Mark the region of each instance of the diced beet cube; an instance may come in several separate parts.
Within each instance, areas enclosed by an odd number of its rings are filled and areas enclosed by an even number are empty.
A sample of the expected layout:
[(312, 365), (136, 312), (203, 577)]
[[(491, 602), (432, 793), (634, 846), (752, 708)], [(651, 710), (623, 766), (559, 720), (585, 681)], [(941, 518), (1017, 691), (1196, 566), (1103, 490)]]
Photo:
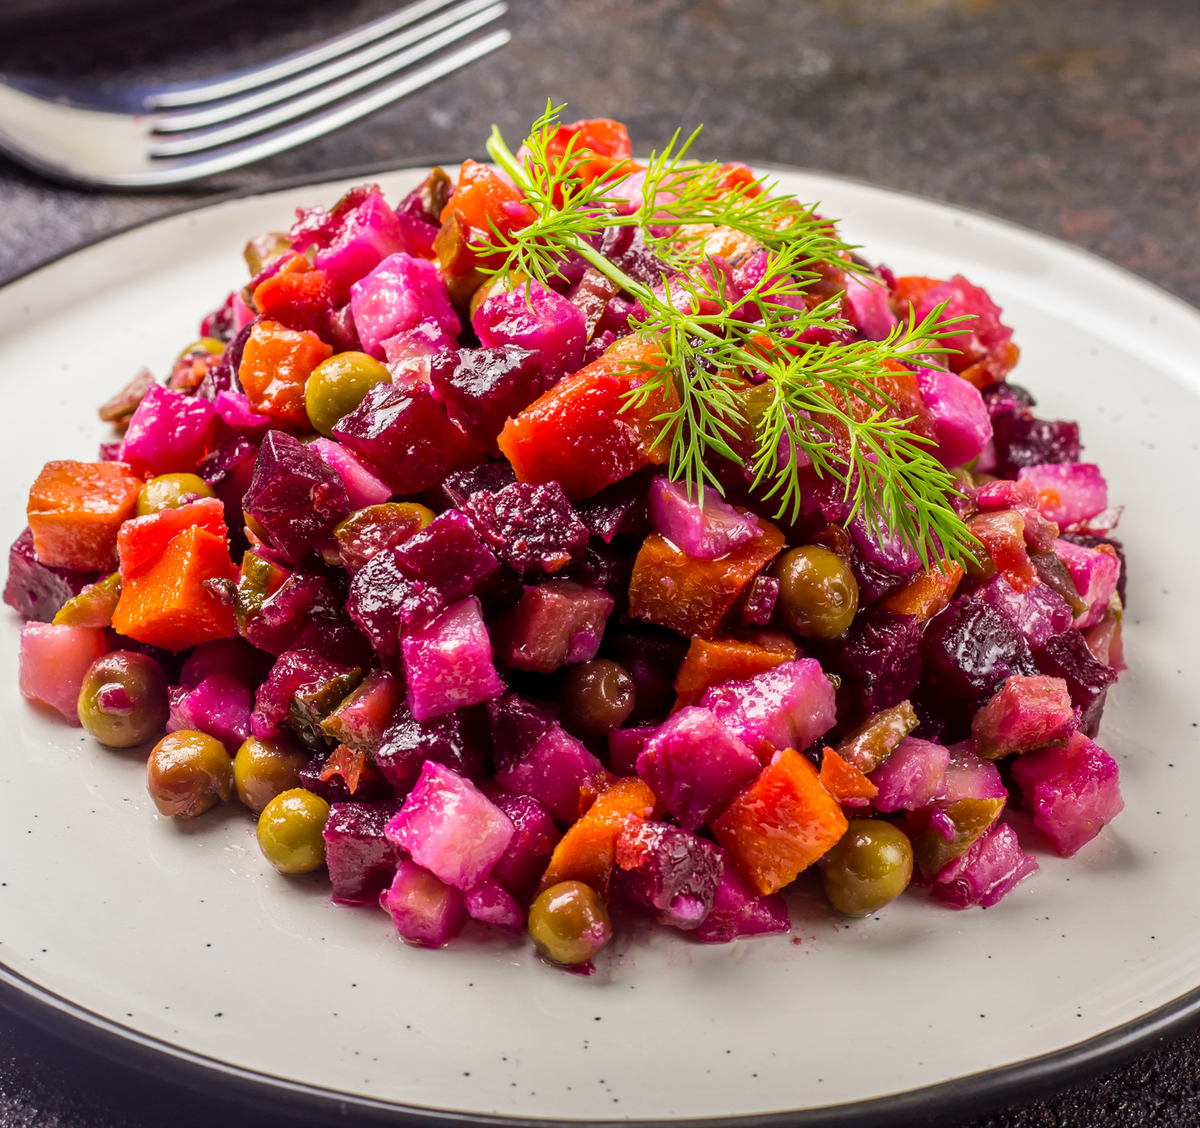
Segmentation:
[(541, 358), (544, 371), (544, 390), (566, 375), (582, 368), (587, 335), (586, 319), (582, 311), (566, 298), (533, 281), (507, 290), (503, 289), (485, 298), (472, 315), (472, 324), (484, 347), (494, 347), (512, 344), (536, 352)]
[(485, 767), (484, 736), (481, 725), (467, 710), (458, 710), (423, 721), (416, 721), (406, 703), (401, 701), (390, 718), (374, 757), (377, 765), (389, 782), (398, 788), (407, 790), (417, 778), (426, 760), (438, 763), (465, 777), (472, 778), (483, 776)]
[(843, 694), (862, 718), (898, 704), (909, 697), (918, 684), (921, 674), (921, 626), (917, 616), (868, 607), (860, 613), (845, 634), (825, 649), (826, 665), (843, 678)]
[(251, 645), (273, 655), (279, 656), (292, 646), (308, 623), (310, 611), (329, 595), (326, 582), (321, 576), (296, 573), (288, 576), (277, 590), (263, 601), (257, 609), (247, 615), (240, 629), (242, 635)]
[(334, 437), (356, 455), (397, 494), (408, 495), (418, 493), (437, 482), (450, 470), (457, 469), (477, 459), (474, 447), (435, 401), (427, 385), (419, 384), (404, 388), (383, 381), (373, 386), (358, 407), (340, 420), (333, 429)]
[(672, 716), (649, 737), (636, 761), (637, 774), (645, 780), (685, 830), (697, 830), (761, 770), (761, 764), (752, 750), (723, 726), (709, 709), (686, 707)]
[(529, 750), (517, 758), (498, 764), (495, 778), (502, 786), (515, 793), (531, 796), (557, 820), (566, 824), (573, 824), (579, 817), (579, 800), (581, 789), (588, 788), (599, 791), (594, 782), (609, 777), (601, 762), (578, 740), (556, 725), (546, 731)]
[(643, 231), (637, 226), (611, 226), (605, 228), (600, 249), (602, 254), (636, 281), (648, 286), (655, 286), (672, 273), (669, 267), (658, 258), (646, 244)]
[(395, 549), (395, 557), (400, 566), (412, 576), (436, 587), (447, 602), (455, 602), (476, 592), (481, 584), (495, 573), (498, 567), (496, 558), (475, 533), (466, 517), (456, 510), (448, 510), (437, 517), (427, 526)]
[(674, 682), (688, 649), (688, 641), (671, 630), (641, 625), (618, 631), (610, 631), (605, 641), (606, 652), (626, 668), (635, 684), (635, 706), (631, 719), (635, 722), (646, 719), (661, 719), (670, 711), (676, 700)]
[(877, 810), (887, 812), (904, 809), (910, 810), (925, 806), (938, 794), (951, 759), (950, 751), (941, 745), (906, 736), (881, 764), (868, 777), (880, 791), (872, 802)]
[(1021, 881), (1039, 868), (1036, 858), (1022, 851), (1015, 831), (1006, 823), (996, 823), (961, 856), (939, 873), (932, 888), (933, 896), (941, 903), (954, 908), (966, 908), (976, 905), (988, 908), (996, 904)]
[(414, 861), (428, 869), (441, 880), (464, 891), (474, 888), (489, 875), (494, 864), (504, 853), (515, 832), (512, 821), (471, 782), (435, 762), (425, 761), (416, 785), (386, 828), (387, 840), (408, 851)]
[(760, 574), (751, 583), (747, 589), (740, 616), (741, 624), (745, 626), (767, 626), (771, 622), (780, 591), (780, 582), (776, 577)]
[(335, 525), (350, 514), (350, 503), (342, 478), (316, 453), (283, 431), (271, 430), (265, 436), (257, 457), (252, 481), (243, 501), (244, 507), (266, 530), (275, 546), (289, 561), (295, 562), (330, 535)]
[(1098, 548), (1102, 545), (1107, 545), (1114, 551), (1120, 564), (1119, 577), (1117, 583), (1117, 593), (1123, 605), (1127, 605), (1126, 594), (1126, 573), (1124, 549), (1121, 541), (1110, 536), (1082, 533), (1064, 532), (1059, 539), (1081, 547)]
[(942, 612), (927, 623), (920, 647), (925, 683), (940, 712), (948, 716), (958, 716), (965, 723), (1008, 677), (1014, 674), (1029, 676), (1039, 673), (1027, 642), (1009, 616), (973, 596), (959, 596)]
[(661, 823), (648, 822), (635, 818), (629, 818), (617, 839), (613, 877), (614, 894), (653, 913), (659, 923), (690, 931), (701, 925), (711, 910), (723, 875), (723, 863), (717, 846), (687, 831)]
[(10, 548), (8, 577), (4, 591), (4, 601), (26, 619), (49, 624), (66, 601), (100, 578), (100, 572), (80, 572), (44, 565), (37, 559), (31, 529), (27, 526)]
[(489, 701), (487, 705), (490, 733), (493, 746), (494, 765), (498, 768), (521, 758), (530, 752), (545, 733), (556, 725), (554, 714), (516, 695), (510, 694), (500, 698)]
[(527, 575), (558, 571), (582, 555), (588, 539), (588, 532), (558, 483), (552, 482), (541, 485), (517, 483), (494, 493), (484, 491), (473, 494), (464, 505), (464, 510), (475, 530), (503, 562), (515, 571)]
[(544, 388), (541, 354), (514, 344), (498, 347), (445, 353), (431, 361), (431, 383), (436, 394), (446, 406), (449, 416), (469, 434), (478, 445), (498, 453), (494, 442), (508, 419), (517, 415), (541, 395)]
[(804, 750), (833, 726), (835, 718), (834, 688), (816, 660), (806, 658), (781, 664), (743, 681), (734, 681), (707, 689), (699, 705), (713, 713), (721, 724), (756, 753), (764, 740), (778, 749)]
[(1019, 470), (1018, 477), (1031, 483), (1037, 491), (1039, 508), (1044, 517), (1063, 528), (1095, 516), (1108, 506), (1107, 484), (1097, 464), (1061, 463), (1055, 464), (1025, 466)]
[(1117, 673), (1092, 655), (1080, 630), (1072, 628), (1051, 638), (1033, 654), (1037, 669), (1042, 673), (1054, 678), (1061, 678), (1066, 682), (1073, 704), (1081, 710), (1080, 729), (1089, 736), (1094, 736), (1098, 729), (1108, 688), (1117, 680)]
[(1116, 590), (1121, 564), (1114, 550), (1104, 543), (1092, 549), (1061, 539), (1054, 542), (1054, 552), (1063, 561), (1073, 580), (1080, 597), (1088, 610), (1075, 621), (1075, 627), (1083, 629), (1098, 623), (1108, 609), (1111, 598)]
[(1052, 635), (1060, 633), (1073, 625), (1072, 610), (1063, 597), (1042, 582), (1021, 593), (1016, 592), (1003, 574), (998, 573), (974, 594), (979, 600), (1010, 618), (1032, 648), (1041, 647)]
[[(269, 740), (277, 734), (280, 726), (289, 716), (296, 694), (312, 693), (341, 679), (357, 678), (358, 671), (330, 660), (312, 650), (296, 649), (287, 652), (276, 661), (267, 679), (258, 687), (255, 695), (256, 703), (251, 719), (251, 733), (260, 740)], [(346, 693), (354, 686), (347, 685)]]
[(860, 604), (869, 604), (877, 601), (917, 574), (923, 568), (920, 559), (895, 533), (887, 534), (881, 542), (877, 532), (871, 529), (863, 513), (859, 511), (847, 526), (855, 550), (852, 562), (852, 569), (859, 587)]
[(323, 830), (327, 863), (333, 888), (332, 900), (345, 904), (367, 904), (377, 900), (380, 894), (391, 882), (404, 856), (403, 850), (385, 838), (385, 827), (401, 808), (397, 802), (378, 803), (333, 803)]
[(486, 787), (486, 794), (512, 821), (516, 831), (505, 852), (492, 868), (491, 879), (500, 883), (519, 903), (526, 904), (530, 900), (561, 836), (550, 814), (531, 796), (512, 793), (492, 783)]
[(605, 625), (614, 605), (613, 597), (606, 592), (565, 580), (555, 580), (533, 587), (526, 587), (519, 603), (498, 622), (495, 632), (498, 656), (508, 665), (517, 669), (550, 673), (564, 665), (586, 662), (594, 658), (599, 648)]
[(465, 894), (465, 906), (471, 917), (484, 923), (491, 924), (518, 933), (524, 929), (525, 915), (520, 906), (508, 891), (496, 880), (488, 879)]
[(200, 681), (195, 687), (188, 689), (182, 686), (170, 687), (170, 712), (165, 731), (197, 730), (208, 734), (221, 741), (232, 757), (250, 734), (251, 716), (254, 700), (251, 688), (235, 677), (226, 673), (214, 673)]
[(401, 641), (409, 707), (416, 719), (425, 720), (499, 696), (505, 688), (494, 667), (491, 644), (478, 599), (471, 597), (453, 605), (431, 623), (406, 635)]
[[(350, 295), (351, 287), (386, 258), (395, 253), (412, 250), (396, 214), (377, 189), (356, 207), (347, 210), (336, 224), (336, 232), (316, 251), (313, 261), (315, 266), (328, 274), (334, 284), (340, 301), (345, 301)], [(294, 247), (302, 253), (304, 247)]]
[(726, 850), (719, 847), (723, 870), (710, 912), (694, 933), (698, 940), (708, 943), (726, 943), (741, 937), (790, 932), (791, 923), (783, 897), (778, 892), (764, 897), (754, 893), (741, 877)]
[(922, 398), (932, 418), (937, 447), (933, 449), (937, 458), (947, 467), (961, 466), (978, 456), (992, 437), (992, 425), (988, 412), (978, 391), (971, 383), (949, 372), (919, 367), (916, 372)]
[(406, 942), (417, 946), (437, 948), (445, 946), (460, 933), (469, 918), (462, 891), (443, 882), (428, 870), (410, 860), (401, 861), (390, 887), (380, 895), (380, 904), (391, 916), (401, 938)]
[(496, 492), (516, 482), (515, 474), (508, 461), (493, 461), (451, 473), (428, 492), (436, 508), (462, 510), (471, 494), (481, 491)]
[(1061, 679), (1039, 675), (1033, 677), (1011, 676), (976, 715), (972, 723), (972, 735), (978, 754), (989, 759), (1000, 759), (1012, 753), (1025, 753), (1051, 744), (1062, 745), (1074, 729), (1074, 712), (1067, 684)]
[(379, 747), (391, 719), (396, 710), (403, 705), (404, 695), (402, 685), (387, 670), (377, 669), (371, 671), (360, 685), (342, 701), (322, 723), (322, 728), (331, 739), (354, 750), (374, 755)]
[(365, 352), (383, 360), (382, 341), (429, 318), (436, 320), (448, 334), (456, 335), (462, 326), (451, 304), (446, 284), (435, 263), (404, 253), (394, 253), (384, 259), (350, 289), (350, 302), (354, 323)]
[(40, 701), (57, 709), (71, 726), (80, 726), (77, 707), (83, 680), (91, 663), (107, 650), (104, 629), (27, 622), (21, 629), (18, 682), (21, 694), (28, 699)]
[(379, 551), (355, 575), (351, 583), (346, 608), (350, 617), (371, 643), (376, 652), (385, 657), (396, 654), (401, 633), (421, 629), (433, 622), (445, 610), (446, 602), (437, 588), (424, 581), (411, 578), (399, 563), (397, 547)]
[(205, 678), (216, 673), (230, 674), (248, 686), (256, 686), (264, 680), (273, 664), (271, 656), (255, 648), (241, 638), (212, 640), (195, 647), (184, 662), (180, 674), (179, 684), (192, 689)]
[(1028, 416), (1032, 407), (1036, 406), (1036, 400), (1024, 387), (1007, 381), (1000, 381), (984, 387), (981, 391), (981, 397), (993, 421), (1000, 415), (1013, 414)]
[(1118, 766), (1109, 754), (1081, 733), (1074, 733), (1065, 747), (1049, 747), (1023, 755), (1013, 764), (1013, 777), (1021, 787), (1025, 806), (1034, 812), (1034, 823), (1050, 837), (1059, 853), (1065, 857), (1073, 856), (1122, 810), (1124, 805), (1120, 792)]
[(610, 770), (619, 778), (637, 774), (637, 761), (650, 738), (658, 731), (658, 725), (642, 725), (624, 729), (615, 729), (608, 732)]
[(341, 478), (346, 488), (351, 506), (355, 510), (388, 501), (392, 495), (392, 490), (367, 468), (362, 461), (343, 445), (321, 436), (309, 445)]
[(724, 500), (712, 486), (705, 490), (703, 505), (689, 495), (685, 484), (672, 481), (662, 475), (652, 479), (649, 491), (649, 509), (651, 521), (655, 529), (691, 557), (708, 560), (716, 559), (759, 536), (761, 531), (758, 519), (752, 514), (741, 514)]
[(1003, 477), (1015, 477), (1022, 467), (1078, 462), (1081, 448), (1078, 423), (1066, 421), (1047, 421), (1012, 413), (993, 416), (994, 440), (997, 458), (997, 473)]
[(171, 472), (192, 472), (212, 446), (219, 418), (212, 404), (205, 400), (153, 385), (148, 390), (131, 418), (122, 443), (120, 460), (129, 464), (137, 474), (156, 476)]
[(888, 288), (880, 279), (872, 275), (858, 275), (847, 272), (845, 276), (845, 289), (843, 293), (843, 302), (848, 320), (869, 340), (883, 341), (898, 321), (888, 302)]
[(1006, 346), (1012, 337), (1012, 330), (1000, 321), (1001, 310), (983, 288), (973, 285), (960, 274), (932, 287), (924, 294), (914, 313), (917, 324), (945, 302), (944, 318), (968, 316), (970, 320), (955, 327), (960, 333), (940, 338), (939, 345), (950, 350), (945, 361), (956, 372), (960, 372)]

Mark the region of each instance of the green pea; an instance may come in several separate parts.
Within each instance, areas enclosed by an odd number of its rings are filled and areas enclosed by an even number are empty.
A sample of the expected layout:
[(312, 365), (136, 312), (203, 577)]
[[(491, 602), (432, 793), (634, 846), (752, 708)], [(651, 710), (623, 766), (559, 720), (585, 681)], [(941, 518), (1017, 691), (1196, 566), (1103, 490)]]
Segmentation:
[(233, 777), (232, 762), (223, 744), (210, 735), (195, 730), (181, 730), (168, 734), (154, 747), (147, 762), (147, 788), (161, 814), (184, 819), (197, 817), (220, 802), (227, 801), (232, 793)]
[(564, 677), (559, 694), (567, 729), (581, 735), (602, 735), (622, 725), (632, 712), (635, 704), (635, 685), (629, 672), (615, 661), (598, 659), (572, 667)]
[(319, 868), (325, 861), (325, 849), (322, 833), (330, 811), (329, 803), (301, 787), (283, 792), (268, 802), (259, 816), (257, 838), (264, 855), (279, 872), (290, 875), (307, 873)]
[(190, 473), (169, 473), (150, 479), (142, 488), (137, 499), (136, 512), (138, 516), (147, 516), (169, 508), (177, 508), (196, 497), (211, 498), (216, 496), (211, 487), (198, 476)]
[(119, 650), (103, 655), (92, 663), (84, 676), (78, 701), (79, 718), (86, 731), (101, 742), (112, 747), (130, 747), (140, 744), (158, 732), (166, 723), (169, 713), (167, 678), (154, 658), (133, 651)]
[(240, 747), (233, 761), (234, 783), (239, 799), (256, 814), (260, 814), (272, 799), (286, 791), (297, 789), (300, 785), (300, 773), (311, 756), (282, 736), (272, 740), (260, 740), (251, 736)]
[(600, 895), (584, 882), (572, 880), (559, 883), (543, 891), (535, 900), (530, 908), (528, 919), (528, 930), (538, 952), (547, 960), (564, 965), (574, 965), (590, 961), (611, 938), (612, 930), (609, 914)]
[(349, 351), (334, 355), (317, 366), (308, 378), (305, 388), (305, 407), (310, 421), (314, 428), (326, 436), (332, 435), (333, 428), (342, 417), (355, 410), (375, 384), (391, 380), (391, 374), (384, 364), (362, 352)]
[(776, 613), (784, 625), (802, 637), (830, 640), (840, 637), (851, 624), (858, 606), (858, 586), (850, 568), (838, 555), (818, 545), (805, 545), (785, 552), (773, 565), (770, 571), (781, 583)]
[(847, 916), (860, 917), (872, 914), (899, 896), (909, 884), (913, 867), (913, 851), (907, 835), (890, 823), (879, 819), (854, 819), (840, 841), (829, 852), (824, 871), (825, 892), (833, 907)]

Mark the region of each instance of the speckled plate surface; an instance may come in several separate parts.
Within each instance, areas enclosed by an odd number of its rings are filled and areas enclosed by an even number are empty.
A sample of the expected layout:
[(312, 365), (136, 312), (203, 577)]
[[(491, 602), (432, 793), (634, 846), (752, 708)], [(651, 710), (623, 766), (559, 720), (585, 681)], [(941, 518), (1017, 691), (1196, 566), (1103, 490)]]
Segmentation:
[[(665, 930), (626, 925), (590, 979), (541, 966), (528, 944), (475, 926), (446, 951), (405, 948), (379, 910), (332, 907), (322, 878), (285, 879), (258, 855), (250, 816), (235, 803), (184, 826), (157, 816), (143, 786), (143, 755), (109, 750), (22, 702), (16, 690), (17, 619), (6, 609), (0, 642), (0, 711), (8, 738), (0, 747), (0, 980), (133, 1043), (237, 1076), (404, 1116), (581, 1120), (762, 1117), (817, 1123), (881, 1123), (904, 1108), (965, 1107), (972, 1093), (1012, 1096), (1021, 1077), (1064, 1078), (1097, 1046), (1125, 1044), (1191, 1016), (1200, 979), (1200, 907), (1190, 893), (1200, 841), (1200, 716), (1194, 562), (1200, 543), (1190, 486), (1200, 468), (1200, 313), (1083, 252), (974, 213), (821, 175), (780, 171), (781, 185), (843, 221), (843, 234), (900, 273), (964, 274), (992, 291), (1024, 352), (1015, 378), (1035, 391), (1042, 415), (1080, 419), (1086, 452), (1107, 473), (1112, 501), (1128, 505), (1120, 531), (1129, 552), (1128, 672), (1112, 693), (1100, 739), (1120, 764), (1127, 809), (1071, 862), (1036, 847), (1042, 869), (993, 910), (953, 913), (912, 892), (874, 919), (846, 923), (805, 884), (791, 898), (794, 934), (707, 948)], [(29, 483), (47, 458), (92, 458), (103, 435), (94, 408), (144, 363), (162, 375), (203, 314), (245, 277), (239, 252), (248, 235), (286, 225), (295, 205), (333, 202), (346, 185), (330, 183), (219, 203), (129, 231), (56, 262), (0, 291), (0, 393), (4, 394), (0, 530), (17, 535)], [(408, 190), (422, 174), (404, 170), (379, 177), (391, 199)]]

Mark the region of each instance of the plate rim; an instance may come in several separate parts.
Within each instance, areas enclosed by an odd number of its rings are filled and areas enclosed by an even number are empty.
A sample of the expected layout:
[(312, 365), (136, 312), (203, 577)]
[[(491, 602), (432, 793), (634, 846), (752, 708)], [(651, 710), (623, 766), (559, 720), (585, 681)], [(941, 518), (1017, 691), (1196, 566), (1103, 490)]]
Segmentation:
[[(352, 1116), (361, 1123), (405, 1124), (418, 1128), (443, 1128), (447, 1125), (494, 1126), (498, 1128), (553, 1128), (586, 1123), (594, 1128), (674, 1126), (708, 1128), (896, 1128), (958, 1116), (981, 1115), (1087, 1081), (1200, 1026), (1200, 986), (1143, 1015), (1060, 1050), (894, 1094), (824, 1106), (720, 1117), (600, 1120), (584, 1121), (456, 1111), (382, 1100), (279, 1077), (195, 1052), (117, 1023), (31, 981), (0, 959), (0, 1008), (77, 1047), (175, 1086), (202, 1093), (209, 1100), (234, 1102), (279, 1113), (283, 1103), (288, 1114), (311, 1120)], [(0, 293), (67, 258), (142, 228), (225, 203), (356, 178), (460, 163), (465, 159), (487, 160), (478, 152), (464, 156), (461, 151), (371, 163), (276, 179), (270, 183), (218, 192), (84, 240), (29, 267), (0, 284)], [(937, 206), (1037, 237), (1117, 273), (1195, 315), (1200, 308), (1157, 283), (1089, 249), (981, 209), (831, 171), (767, 161), (751, 161), (751, 167), (769, 172), (814, 176)], [(226, 1083), (221, 1092), (213, 1092), (210, 1083), (215, 1073)]]

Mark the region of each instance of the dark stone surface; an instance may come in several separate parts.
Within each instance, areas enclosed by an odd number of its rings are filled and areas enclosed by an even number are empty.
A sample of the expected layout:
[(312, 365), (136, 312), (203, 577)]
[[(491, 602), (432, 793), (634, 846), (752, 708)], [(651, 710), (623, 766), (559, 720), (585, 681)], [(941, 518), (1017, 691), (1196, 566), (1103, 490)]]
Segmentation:
[[(1192, 0), (680, 0), (512, 0), (514, 41), (505, 51), (330, 138), (199, 186), (167, 193), (125, 196), (56, 187), (0, 159), (0, 279), (9, 278), (92, 237), (230, 189), (264, 186), (276, 179), (377, 162), (478, 151), (493, 120), (515, 141), (548, 96), (570, 103), (570, 116), (608, 115), (627, 121), (639, 149), (649, 149), (676, 127), (706, 123), (702, 153), (829, 170), (983, 209), (1092, 249), (1197, 304), (1200, 298), (1200, 7)], [(198, 77), (278, 55), (390, 10), (390, 0), (264, 0), (238, 5), (180, 0), (136, 16), (34, 34), (0, 30), (0, 70), (130, 79)], [(189, 1097), (46, 1037), (17, 1019), (0, 1014), (0, 1128), (148, 1128), (153, 1125), (258, 1125), (264, 1118)], [(1081, 1128), (1194, 1125), (1200, 1121), (1200, 1035), (1162, 1046), (1098, 1081), (971, 1122), (971, 1128)]]

